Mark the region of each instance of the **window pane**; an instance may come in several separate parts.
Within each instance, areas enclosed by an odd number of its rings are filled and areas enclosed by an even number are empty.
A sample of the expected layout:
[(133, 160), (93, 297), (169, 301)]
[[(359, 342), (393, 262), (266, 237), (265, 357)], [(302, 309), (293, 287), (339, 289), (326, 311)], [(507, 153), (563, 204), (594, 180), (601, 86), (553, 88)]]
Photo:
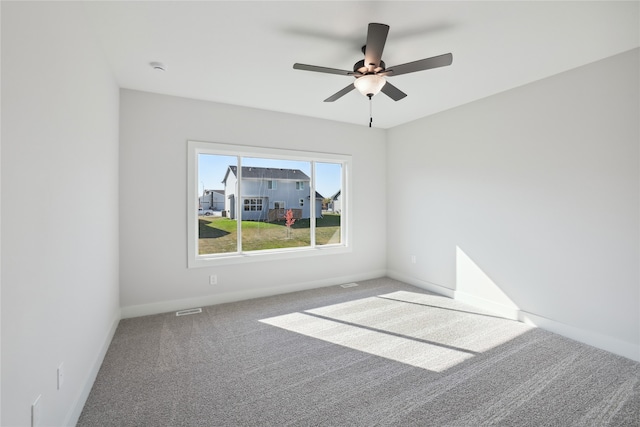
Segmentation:
[[(350, 189), (347, 174), (352, 160), (349, 155), (318, 153), (254, 147), (235, 146), (224, 144), (189, 141), (188, 178), (189, 190), (187, 211), (191, 219), (188, 223), (188, 267), (215, 266), (221, 260), (236, 263), (252, 262), (256, 251), (268, 252), (260, 256), (261, 260), (314, 256), (318, 252), (311, 249), (316, 246), (323, 247), (323, 253), (344, 253), (349, 251), (348, 214), (344, 193)], [(304, 250), (276, 250), (300, 248)]]
[(198, 214), (198, 251), (199, 255), (235, 252), (237, 251), (237, 223), (232, 219), (235, 215), (235, 194), (236, 182), (233, 170), (237, 168), (237, 157), (211, 154), (198, 154), (199, 209)]
[(316, 178), (316, 196), (319, 204), (322, 210), (322, 216), (316, 220), (316, 245), (338, 244), (341, 243), (341, 235), (342, 193), (342, 165), (338, 163), (325, 163), (315, 162)]
[(243, 251), (251, 251), (292, 247), (302, 247), (311, 245), (310, 233), (309, 208), (308, 203), (300, 207), (299, 201), (302, 196), (308, 200), (309, 195), (296, 189), (300, 182), (307, 182), (306, 188), (310, 188), (311, 166), (310, 162), (247, 157), (241, 159), (242, 169), (241, 195), (242, 200), (249, 201), (250, 210), (242, 213), (241, 235)]

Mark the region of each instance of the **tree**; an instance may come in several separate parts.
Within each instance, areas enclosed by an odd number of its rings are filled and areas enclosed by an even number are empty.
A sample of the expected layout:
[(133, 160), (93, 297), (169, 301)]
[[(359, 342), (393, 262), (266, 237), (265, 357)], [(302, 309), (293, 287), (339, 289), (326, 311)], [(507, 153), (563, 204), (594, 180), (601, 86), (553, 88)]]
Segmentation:
[(287, 238), (291, 238), (291, 227), (295, 222), (293, 211), (290, 209), (288, 209), (285, 215), (285, 224), (287, 228)]
[(329, 208), (330, 203), (332, 202), (332, 199), (328, 197), (325, 197), (322, 202), (323, 204), (322, 209), (324, 210), (328, 210)]

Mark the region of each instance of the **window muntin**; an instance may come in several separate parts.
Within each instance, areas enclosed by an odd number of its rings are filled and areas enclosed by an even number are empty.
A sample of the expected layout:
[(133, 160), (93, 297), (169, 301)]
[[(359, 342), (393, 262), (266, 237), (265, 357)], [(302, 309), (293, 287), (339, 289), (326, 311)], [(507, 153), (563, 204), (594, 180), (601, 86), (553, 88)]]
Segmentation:
[[(311, 255), (321, 248), (326, 248), (322, 253), (349, 250), (347, 236), (346, 221), (332, 221), (331, 237), (327, 238), (321, 231), (328, 231), (324, 217), (329, 214), (326, 210), (326, 198), (342, 190), (347, 183), (347, 168), (350, 164), (350, 156), (341, 155), (260, 148), (211, 143), (189, 142), (189, 187), (198, 189), (224, 187), (224, 209), (207, 218), (197, 215), (197, 209), (188, 209), (197, 221), (189, 221), (189, 267), (204, 266), (223, 261), (238, 262), (254, 255), (263, 257), (302, 256)], [(327, 165), (334, 165), (333, 173), (326, 173)], [(280, 173), (273, 176), (268, 173)], [(266, 169), (279, 170), (270, 172)], [(274, 236), (274, 228), (278, 230)]]

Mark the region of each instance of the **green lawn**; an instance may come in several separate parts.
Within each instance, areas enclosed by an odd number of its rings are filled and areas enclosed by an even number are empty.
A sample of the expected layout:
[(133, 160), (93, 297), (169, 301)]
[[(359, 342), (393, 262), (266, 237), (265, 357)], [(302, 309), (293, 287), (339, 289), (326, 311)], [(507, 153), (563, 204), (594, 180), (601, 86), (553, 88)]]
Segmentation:
[[(296, 221), (289, 231), (282, 221), (273, 223), (253, 221), (242, 221), (243, 251), (249, 251), (281, 248), (310, 246), (310, 224), (309, 219), (302, 219)], [(237, 250), (236, 220), (220, 217), (213, 217), (199, 216), (199, 254), (229, 253)], [(316, 223), (316, 245), (340, 243), (340, 215), (330, 214), (325, 214), (323, 218), (318, 219)]]

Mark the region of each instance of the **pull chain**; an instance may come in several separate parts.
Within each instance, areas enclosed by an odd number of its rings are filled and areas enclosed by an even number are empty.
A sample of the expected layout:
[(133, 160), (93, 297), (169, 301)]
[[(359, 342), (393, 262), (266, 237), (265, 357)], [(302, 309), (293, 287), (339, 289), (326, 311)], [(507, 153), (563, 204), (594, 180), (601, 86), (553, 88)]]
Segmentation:
[(369, 101), (370, 113), (370, 117), (369, 126), (371, 129), (372, 125), (372, 94), (368, 94)]

